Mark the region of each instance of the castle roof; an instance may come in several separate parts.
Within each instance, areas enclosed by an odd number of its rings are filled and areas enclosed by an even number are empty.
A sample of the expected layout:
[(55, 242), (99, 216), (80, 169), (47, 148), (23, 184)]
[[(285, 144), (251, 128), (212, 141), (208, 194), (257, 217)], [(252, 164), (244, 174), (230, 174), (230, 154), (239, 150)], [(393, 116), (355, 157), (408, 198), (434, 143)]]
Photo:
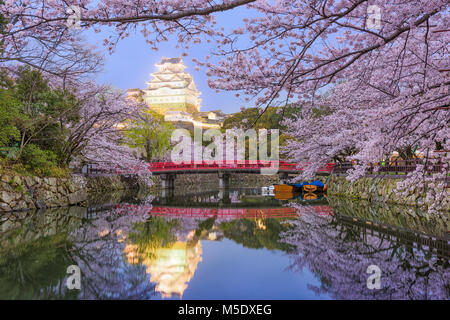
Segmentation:
[(160, 63), (157, 64), (163, 64), (167, 63), (176, 64), (181, 63), (183, 62), (181, 57), (175, 58), (165, 58), (163, 57), (160, 62)]

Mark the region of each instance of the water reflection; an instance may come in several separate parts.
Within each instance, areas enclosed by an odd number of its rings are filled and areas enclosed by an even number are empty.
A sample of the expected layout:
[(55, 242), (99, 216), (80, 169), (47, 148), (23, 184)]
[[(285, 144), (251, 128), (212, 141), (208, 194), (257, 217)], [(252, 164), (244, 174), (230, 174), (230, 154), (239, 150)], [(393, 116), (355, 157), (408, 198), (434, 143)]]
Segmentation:
[[(334, 299), (450, 299), (450, 279), (449, 250), (448, 239), (436, 237), (428, 237), (420, 233), (405, 229), (371, 222), (339, 214), (332, 217), (321, 217), (305, 214), (291, 223), (296, 227), (283, 234), (283, 239), (295, 248), (290, 254), (291, 262), (290, 269), (298, 271), (307, 269), (313, 272), (321, 281), (319, 286), (308, 286), (311, 290), (319, 294), (325, 293)], [(368, 276), (366, 270), (369, 265), (376, 265), (382, 270), (381, 285), (381, 290), (368, 290), (366, 285)]]
[[(378, 207), (364, 203), (348, 203), (335, 199), (306, 199), (281, 200), (262, 194), (259, 188), (240, 188), (224, 192), (214, 191), (150, 198), (145, 201), (129, 198), (113, 203), (93, 206), (89, 209), (75, 208), (6, 215), (0, 219), (0, 299), (194, 299), (235, 298), (258, 299), (262, 298), (283, 299), (450, 299), (449, 243), (445, 223), (420, 219), (420, 214), (400, 215), (395, 211), (410, 209)], [(82, 272), (82, 290), (67, 290), (66, 285), (66, 268), (72, 264), (78, 265)], [(382, 289), (368, 290), (366, 268), (373, 263), (382, 269)]]
[(150, 282), (156, 283), (156, 291), (160, 293), (164, 299), (173, 296), (181, 298), (189, 282), (194, 274), (198, 264), (202, 259), (202, 246), (199, 238), (195, 237), (195, 229), (186, 234), (174, 234), (179, 221), (175, 220), (168, 221), (160, 217), (151, 217), (143, 224), (137, 225), (135, 229), (129, 236), (129, 240), (124, 249), (127, 258), (127, 262), (131, 264), (141, 264), (146, 266), (146, 273), (150, 275)]

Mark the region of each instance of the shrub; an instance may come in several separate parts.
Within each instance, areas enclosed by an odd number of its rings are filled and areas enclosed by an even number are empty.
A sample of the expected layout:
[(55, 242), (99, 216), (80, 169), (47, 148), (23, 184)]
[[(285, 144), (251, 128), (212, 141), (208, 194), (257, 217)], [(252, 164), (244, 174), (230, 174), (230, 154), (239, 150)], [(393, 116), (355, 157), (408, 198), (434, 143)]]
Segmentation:
[(48, 172), (47, 176), (49, 176), (59, 178), (64, 178), (69, 176), (70, 175), (70, 171), (68, 168), (64, 168), (55, 166), (51, 166), (53, 167), (48, 168)]
[(56, 154), (51, 151), (47, 150), (42, 150), (36, 145), (32, 144), (28, 144), (23, 150), (21, 157), (22, 162), (27, 169), (35, 170), (36, 169), (42, 169), (44, 170), (55, 166), (57, 157)]

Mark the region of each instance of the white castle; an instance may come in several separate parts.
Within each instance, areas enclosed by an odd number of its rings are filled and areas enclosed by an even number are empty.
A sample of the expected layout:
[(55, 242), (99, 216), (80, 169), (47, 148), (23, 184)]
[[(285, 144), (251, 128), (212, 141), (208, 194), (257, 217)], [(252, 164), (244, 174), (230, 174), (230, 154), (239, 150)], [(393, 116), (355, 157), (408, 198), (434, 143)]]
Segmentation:
[(146, 82), (147, 88), (142, 90), (140, 89), (130, 89), (127, 91), (129, 95), (144, 102), (153, 110), (164, 116), (166, 121), (188, 124), (205, 128), (220, 128), (225, 120), (226, 116), (223, 112), (219, 110), (204, 112), (200, 112), (201, 103), (202, 101), (200, 97), (201, 93), (197, 89), (192, 76), (185, 71), (186, 68), (181, 57), (177, 58), (163, 58), (155, 65), (159, 70), (151, 74), (151, 80)]

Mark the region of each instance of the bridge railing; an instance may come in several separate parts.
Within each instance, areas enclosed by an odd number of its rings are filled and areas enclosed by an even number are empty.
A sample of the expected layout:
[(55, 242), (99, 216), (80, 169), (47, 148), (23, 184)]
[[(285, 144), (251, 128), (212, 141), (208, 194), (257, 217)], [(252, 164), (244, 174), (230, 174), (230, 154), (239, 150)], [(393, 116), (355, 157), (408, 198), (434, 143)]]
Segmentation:
[(276, 167), (278, 165), (278, 169), (291, 170), (299, 170), (298, 164), (293, 164), (282, 161), (260, 161), (244, 160), (240, 161), (236, 160), (237, 161), (194, 161), (177, 163), (171, 162), (158, 162), (149, 164), (149, 169), (152, 171), (162, 171), (185, 170), (211, 169), (215, 170), (220, 169), (255, 169)]
[[(150, 163), (144, 168), (104, 168), (99, 167), (94, 164), (88, 164), (78, 170), (81, 174), (92, 176), (99, 175), (133, 174), (147, 170), (154, 172), (188, 171), (207, 170), (256, 170), (264, 168), (275, 168), (281, 171), (302, 172), (310, 164), (309, 162), (299, 163), (291, 163), (283, 161), (245, 160), (235, 160), (233, 161), (194, 161), (177, 163), (173, 162), (158, 162)], [(445, 161), (435, 162), (424, 159), (414, 159), (410, 160), (396, 160), (370, 164), (365, 172), (368, 174), (384, 174), (405, 175), (416, 170), (418, 165), (423, 165), (425, 174), (433, 174), (445, 171)], [(356, 163), (348, 162), (340, 163), (328, 163), (316, 171), (319, 172), (341, 174), (346, 174), (348, 170), (355, 168)]]
[[(428, 174), (441, 173), (444, 169), (444, 162), (442, 161), (434, 163), (425, 159), (412, 159), (410, 160), (396, 160), (370, 164), (366, 171), (367, 174), (386, 174), (405, 175), (416, 170), (418, 165), (424, 165), (424, 172)], [(355, 167), (356, 163), (348, 162), (344, 162), (342, 163), (338, 163), (334, 165), (333, 173), (338, 173), (345, 174), (349, 170)]]
[[(244, 160), (236, 160), (234, 161), (194, 161), (177, 163), (171, 162), (157, 162), (149, 164), (149, 170), (155, 172), (162, 171), (207, 170), (209, 169), (214, 170), (242, 170), (249, 169), (276, 168), (283, 171), (302, 171), (309, 163), (289, 163), (284, 161)], [(330, 172), (333, 170), (333, 164), (331, 163), (319, 169), (319, 171)]]
[(133, 166), (126, 168), (121, 167), (117, 166), (112, 166), (108, 167), (100, 166), (94, 163), (88, 163), (90, 164), (85, 164), (81, 167), (71, 168), (71, 172), (75, 174), (80, 174), (86, 176), (100, 176), (123, 175), (133, 175), (142, 172), (146, 172), (150, 169), (146, 166), (148, 165)]

